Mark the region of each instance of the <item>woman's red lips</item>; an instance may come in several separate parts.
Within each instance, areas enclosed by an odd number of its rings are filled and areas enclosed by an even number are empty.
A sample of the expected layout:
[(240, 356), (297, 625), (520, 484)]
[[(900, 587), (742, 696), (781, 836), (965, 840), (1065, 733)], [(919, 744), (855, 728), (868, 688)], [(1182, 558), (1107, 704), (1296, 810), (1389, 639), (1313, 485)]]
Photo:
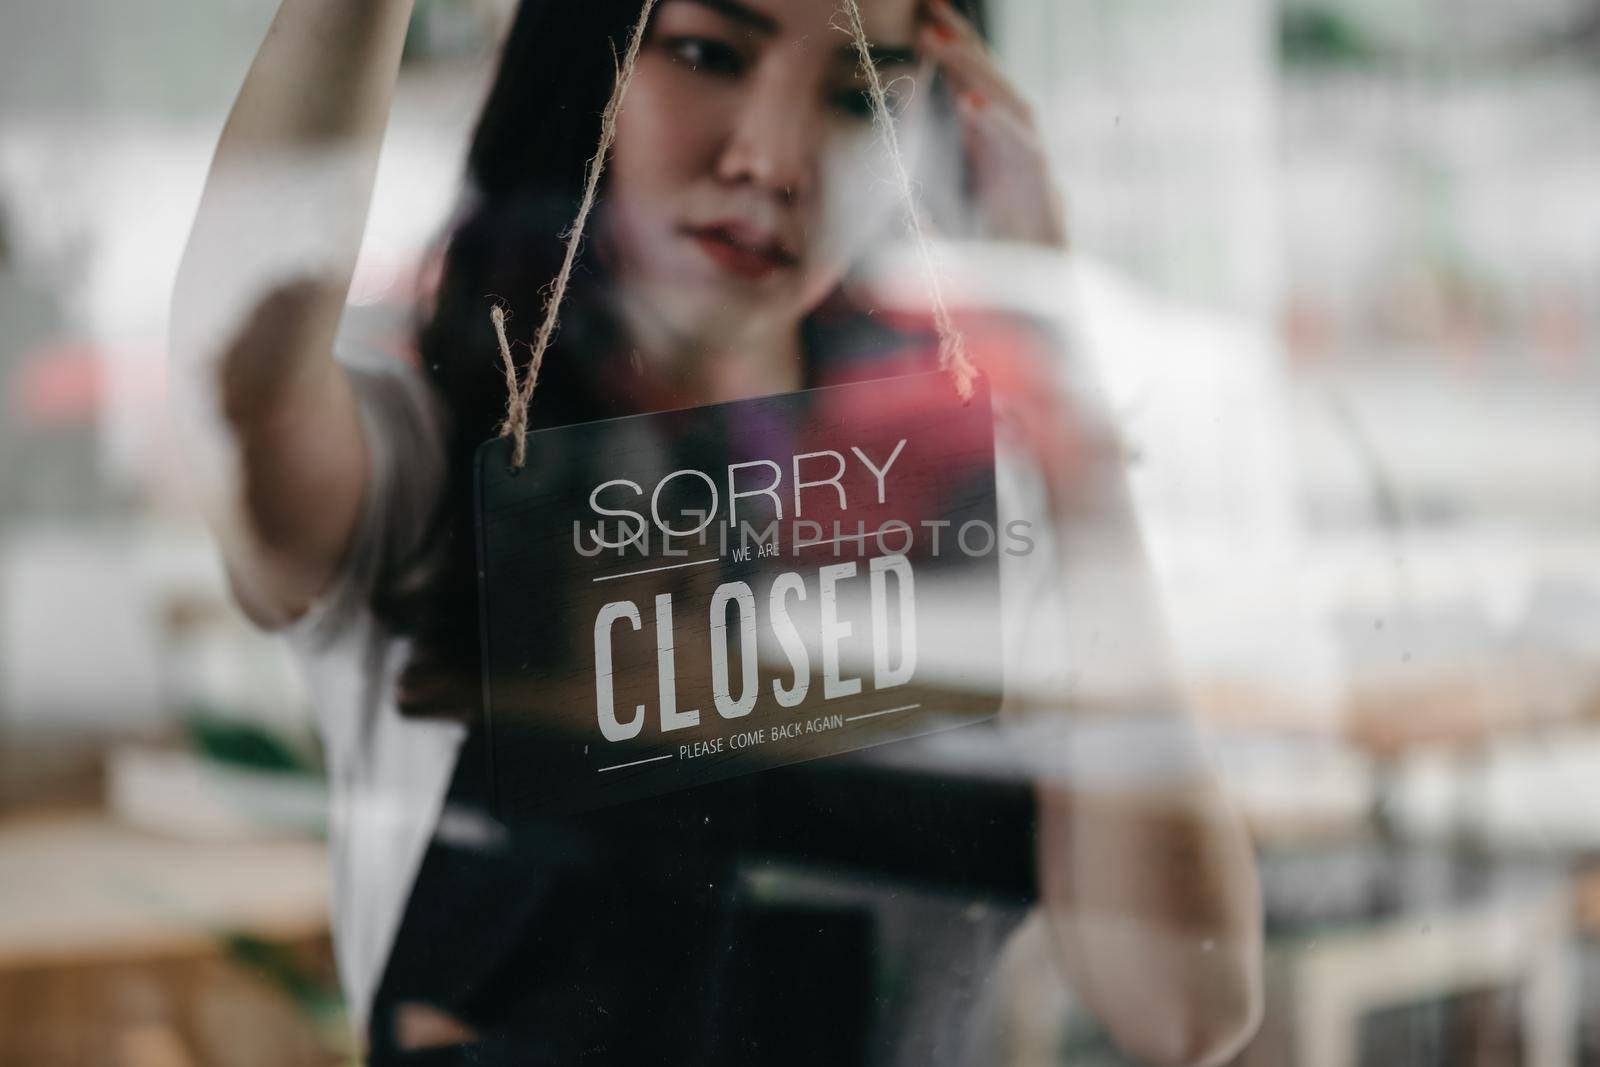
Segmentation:
[(707, 226), (686, 228), (684, 232), (716, 263), (728, 272), (747, 279), (758, 280), (795, 265), (799, 259), (776, 238), (756, 233), (732, 224), (716, 224)]

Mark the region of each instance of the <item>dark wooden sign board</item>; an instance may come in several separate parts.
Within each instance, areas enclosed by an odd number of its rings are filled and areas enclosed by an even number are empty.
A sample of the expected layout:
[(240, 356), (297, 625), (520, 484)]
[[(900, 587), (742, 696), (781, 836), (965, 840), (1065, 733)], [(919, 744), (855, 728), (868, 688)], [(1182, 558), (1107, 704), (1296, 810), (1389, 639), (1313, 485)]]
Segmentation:
[[(981, 721), (999, 710), (1001, 668), (993, 423), (986, 387), (964, 405), (943, 374), (925, 374), (545, 430), (528, 435), (526, 467), (512, 471), (509, 441), (482, 445), (476, 463), (486, 726), (494, 804), (500, 817), (582, 811)], [(982, 665), (964, 686), (920, 649), (917, 593), (958, 577), (962, 610), (981, 623), (963, 635), (963, 663)]]

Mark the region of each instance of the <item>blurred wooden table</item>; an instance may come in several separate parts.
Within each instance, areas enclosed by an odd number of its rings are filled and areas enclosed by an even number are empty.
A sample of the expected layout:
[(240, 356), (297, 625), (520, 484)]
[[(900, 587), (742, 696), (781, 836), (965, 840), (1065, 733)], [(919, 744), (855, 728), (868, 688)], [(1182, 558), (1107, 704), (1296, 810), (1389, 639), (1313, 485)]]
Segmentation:
[[(88, 814), (0, 820), (0, 1064), (145, 1066), (330, 1064), (341, 1060), (339, 1020), (314, 1017), (287, 987), (332, 988), (333, 974), (328, 939), (328, 865), (324, 845), (309, 840), (194, 841), (165, 838), (127, 828), (101, 816)], [(264, 956), (249, 946), (268, 946)]]
[(1362, 1022), (1387, 1009), (1444, 1001), (1452, 997), (1499, 989), (1515, 991), (1522, 1044), (1521, 1063), (1534, 1067), (1571, 1067), (1575, 1052), (1575, 990), (1569, 974), (1573, 900), (1568, 886), (1557, 886), (1546, 891), (1504, 896), (1468, 907), (1415, 914), (1371, 924), (1354, 924), (1276, 943), (1268, 951), (1268, 1020), (1238, 1067), (1355, 1067), (1362, 1062)]

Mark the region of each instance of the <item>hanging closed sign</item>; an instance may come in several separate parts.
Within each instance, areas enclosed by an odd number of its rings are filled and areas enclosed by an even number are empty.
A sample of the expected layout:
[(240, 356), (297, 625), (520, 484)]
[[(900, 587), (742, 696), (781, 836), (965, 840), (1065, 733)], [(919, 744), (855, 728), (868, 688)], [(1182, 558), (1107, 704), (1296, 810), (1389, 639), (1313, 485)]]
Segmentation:
[[(491, 310), (511, 397), (501, 437), (479, 448), (476, 463), (485, 704), (495, 808), (499, 814), (576, 812), (967, 724), (993, 715), (1000, 707), (1001, 685), (993, 422), (989, 401), (940, 294), (884, 91), (855, 0), (843, 3), (875, 118), (924, 264), (940, 343), (939, 372), (529, 433), (528, 409), (569, 282), (655, 0), (645, 0), (622, 62), (585, 188), (525, 371), (515, 366), (500, 305)], [(934, 590), (960, 614), (959, 655), (930, 654), (925, 615)]]
[[(485, 695), (496, 806), (501, 815), (585, 810), (967, 724), (998, 710), (1001, 678), (993, 423), (985, 387), (964, 404), (941, 372), (528, 433), (524, 466), (514, 469), (510, 440), (489, 441), (476, 456)], [(960, 669), (929, 649), (929, 612), (934, 604), (957, 604), (962, 617)]]

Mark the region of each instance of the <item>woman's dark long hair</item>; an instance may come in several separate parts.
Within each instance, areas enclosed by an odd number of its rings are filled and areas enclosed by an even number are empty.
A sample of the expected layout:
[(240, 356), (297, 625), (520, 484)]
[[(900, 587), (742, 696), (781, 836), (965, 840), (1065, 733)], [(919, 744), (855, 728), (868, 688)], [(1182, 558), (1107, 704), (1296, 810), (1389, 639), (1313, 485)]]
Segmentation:
[[(419, 328), (418, 347), (424, 369), (451, 415), (447, 481), (430, 533), (414, 558), (396, 562), (379, 585), (373, 608), (395, 634), (412, 638), (412, 652), (399, 689), (403, 714), (474, 720), (479, 711), (480, 655), (471, 463), (477, 447), (494, 434), (505, 411), (506, 387), (488, 311), (498, 301), (511, 308), (507, 334), (523, 354), (542, 314), (544, 292), (560, 266), (565, 234), (578, 209), (587, 166), (599, 140), (602, 114), (612, 92), (617, 60), (640, 13), (642, 0), (523, 0), (468, 152), (465, 212), (446, 245), (437, 293)], [(547, 354), (529, 418), (536, 429), (637, 412), (644, 382), (620, 352), (615, 324), (602, 306), (603, 280), (594, 256), (581, 257), (562, 314), (562, 327)], [(806, 325), (807, 350), (815, 353), (820, 332), (815, 320)]]

